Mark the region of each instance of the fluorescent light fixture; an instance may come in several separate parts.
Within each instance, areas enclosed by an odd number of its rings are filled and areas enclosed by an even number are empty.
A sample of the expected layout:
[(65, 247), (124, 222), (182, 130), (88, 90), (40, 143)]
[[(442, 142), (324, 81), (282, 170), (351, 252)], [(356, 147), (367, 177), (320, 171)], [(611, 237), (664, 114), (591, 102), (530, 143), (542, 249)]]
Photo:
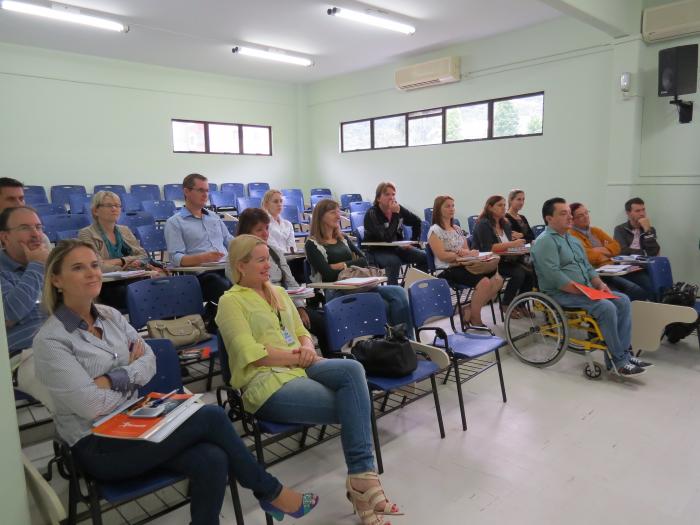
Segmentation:
[(343, 8), (333, 7), (327, 10), (327, 15), (335, 16), (377, 27), (399, 32), (408, 35), (414, 34), (416, 30), (413, 26), (391, 20), (385, 18)]
[(309, 67), (313, 65), (313, 61), (308, 58), (289, 54), (284, 51), (275, 49), (265, 49), (240, 45), (232, 48), (232, 52), (247, 56), (297, 65)]
[(81, 13), (79, 9), (71, 6), (59, 4), (51, 4), (51, 7), (44, 6), (12, 0), (1, 0), (0, 7), (5, 10), (45, 17), (51, 19), (76, 23), (102, 29), (126, 33), (129, 29), (128, 26), (116, 21), (108, 19)]

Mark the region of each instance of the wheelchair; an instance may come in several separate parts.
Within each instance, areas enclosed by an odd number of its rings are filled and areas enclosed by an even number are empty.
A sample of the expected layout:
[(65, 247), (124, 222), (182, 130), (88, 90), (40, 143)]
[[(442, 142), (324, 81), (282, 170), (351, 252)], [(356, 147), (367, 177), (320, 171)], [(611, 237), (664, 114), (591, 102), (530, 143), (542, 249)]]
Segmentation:
[[(602, 374), (604, 366), (593, 359), (593, 352), (602, 351), (612, 360), (597, 322), (588, 312), (580, 308), (563, 308), (552, 298), (544, 293), (533, 291), (518, 295), (511, 303), (505, 314), (504, 326), (507, 340), (517, 357), (524, 363), (542, 368), (554, 365), (569, 351), (585, 356), (586, 362), (583, 372), (588, 379), (598, 379)], [(523, 308), (531, 315), (516, 319), (512, 314), (515, 308)], [(614, 366), (612, 370), (617, 373)]]

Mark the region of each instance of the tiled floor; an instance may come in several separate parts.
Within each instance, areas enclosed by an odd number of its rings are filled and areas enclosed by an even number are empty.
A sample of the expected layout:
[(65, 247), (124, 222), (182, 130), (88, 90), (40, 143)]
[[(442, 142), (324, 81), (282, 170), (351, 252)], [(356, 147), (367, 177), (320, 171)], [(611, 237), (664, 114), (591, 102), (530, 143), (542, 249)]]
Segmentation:
[[(462, 433), (454, 384), (440, 387), (447, 437), (440, 440), (430, 396), (378, 421), (386, 471), (382, 481), (388, 493), (407, 514), (393, 519), (392, 524), (416, 525), (509, 524), (600, 524), (670, 525), (698, 523), (700, 508), (700, 352), (695, 334), (676, 346), (665, 343), (658, 352), (644, 355), (657, 365), (639, 379), (623, 381), (607, 377), (592, 382), (582, 375), (583, 359), (571, 353), (551, 368), (539, 369), (522, 364), (512, 356), (503, 360), (509, 402), (502, 404), (495, 368), (465, 385), (469, 430)], [(322, 499), (317, 509), (300, 523), (324, 525), (358, 523), (344, 495), (345, 470), (337, 438), (274, 467), (270, 470), (289, 486), (318, 493)], [(249, 492), (242, 490), (246, 525), (264, 524), (264, 517)], [(153, 522), (162, 525), (190, 523), (187, 507)], [(44, 444), (26, 449), (39, 465), (49, 453)], [(222, 511), (221, 524), (235, 524), (228, 496)], [(58, 492), (65, 497), (65, 482), (54, 481)]]

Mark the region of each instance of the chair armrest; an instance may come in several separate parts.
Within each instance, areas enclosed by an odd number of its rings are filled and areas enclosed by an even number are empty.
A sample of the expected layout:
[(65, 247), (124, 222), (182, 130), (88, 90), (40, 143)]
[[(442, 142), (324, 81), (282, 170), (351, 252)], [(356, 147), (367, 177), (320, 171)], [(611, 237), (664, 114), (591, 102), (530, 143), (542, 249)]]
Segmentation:
[(451, 362), (449, 355), (444, 349), (434, 346), (414, 341), (410, 341), (412, 347), (416, 353), (421, 353), (427, 355), (430, 359), (433, 362), (441, 369), (447, 368)]
[(447, 333), (442, 328), (438, 327), (422, 327), (416, 329), (417, 338), (422, 331), (430, 331), (435, 332), (435, 337), (444, 341), (444, 349), (449, 351)]

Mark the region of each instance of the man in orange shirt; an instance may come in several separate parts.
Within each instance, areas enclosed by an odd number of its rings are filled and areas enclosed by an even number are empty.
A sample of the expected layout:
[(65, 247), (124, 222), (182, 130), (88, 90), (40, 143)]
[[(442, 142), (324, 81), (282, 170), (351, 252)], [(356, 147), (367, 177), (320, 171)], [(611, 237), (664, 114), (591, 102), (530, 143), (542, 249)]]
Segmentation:
[[(591, 227), (589, 212), (583, 203), (571, 203), (570, 208), (573, 219), (569, 233), (579, 239), (583, 245), (588, 259), (592, 266), (597, 267), (612, 263), (612, 257), (619, 255), (621, 251), (620, 244), (600, 228)], [(601, 276), (610, 287), (624, 293), (632, 300), (646, 300), (650, 299), (651, 284), (646, 271), (637, 271), (623, 276)]]

